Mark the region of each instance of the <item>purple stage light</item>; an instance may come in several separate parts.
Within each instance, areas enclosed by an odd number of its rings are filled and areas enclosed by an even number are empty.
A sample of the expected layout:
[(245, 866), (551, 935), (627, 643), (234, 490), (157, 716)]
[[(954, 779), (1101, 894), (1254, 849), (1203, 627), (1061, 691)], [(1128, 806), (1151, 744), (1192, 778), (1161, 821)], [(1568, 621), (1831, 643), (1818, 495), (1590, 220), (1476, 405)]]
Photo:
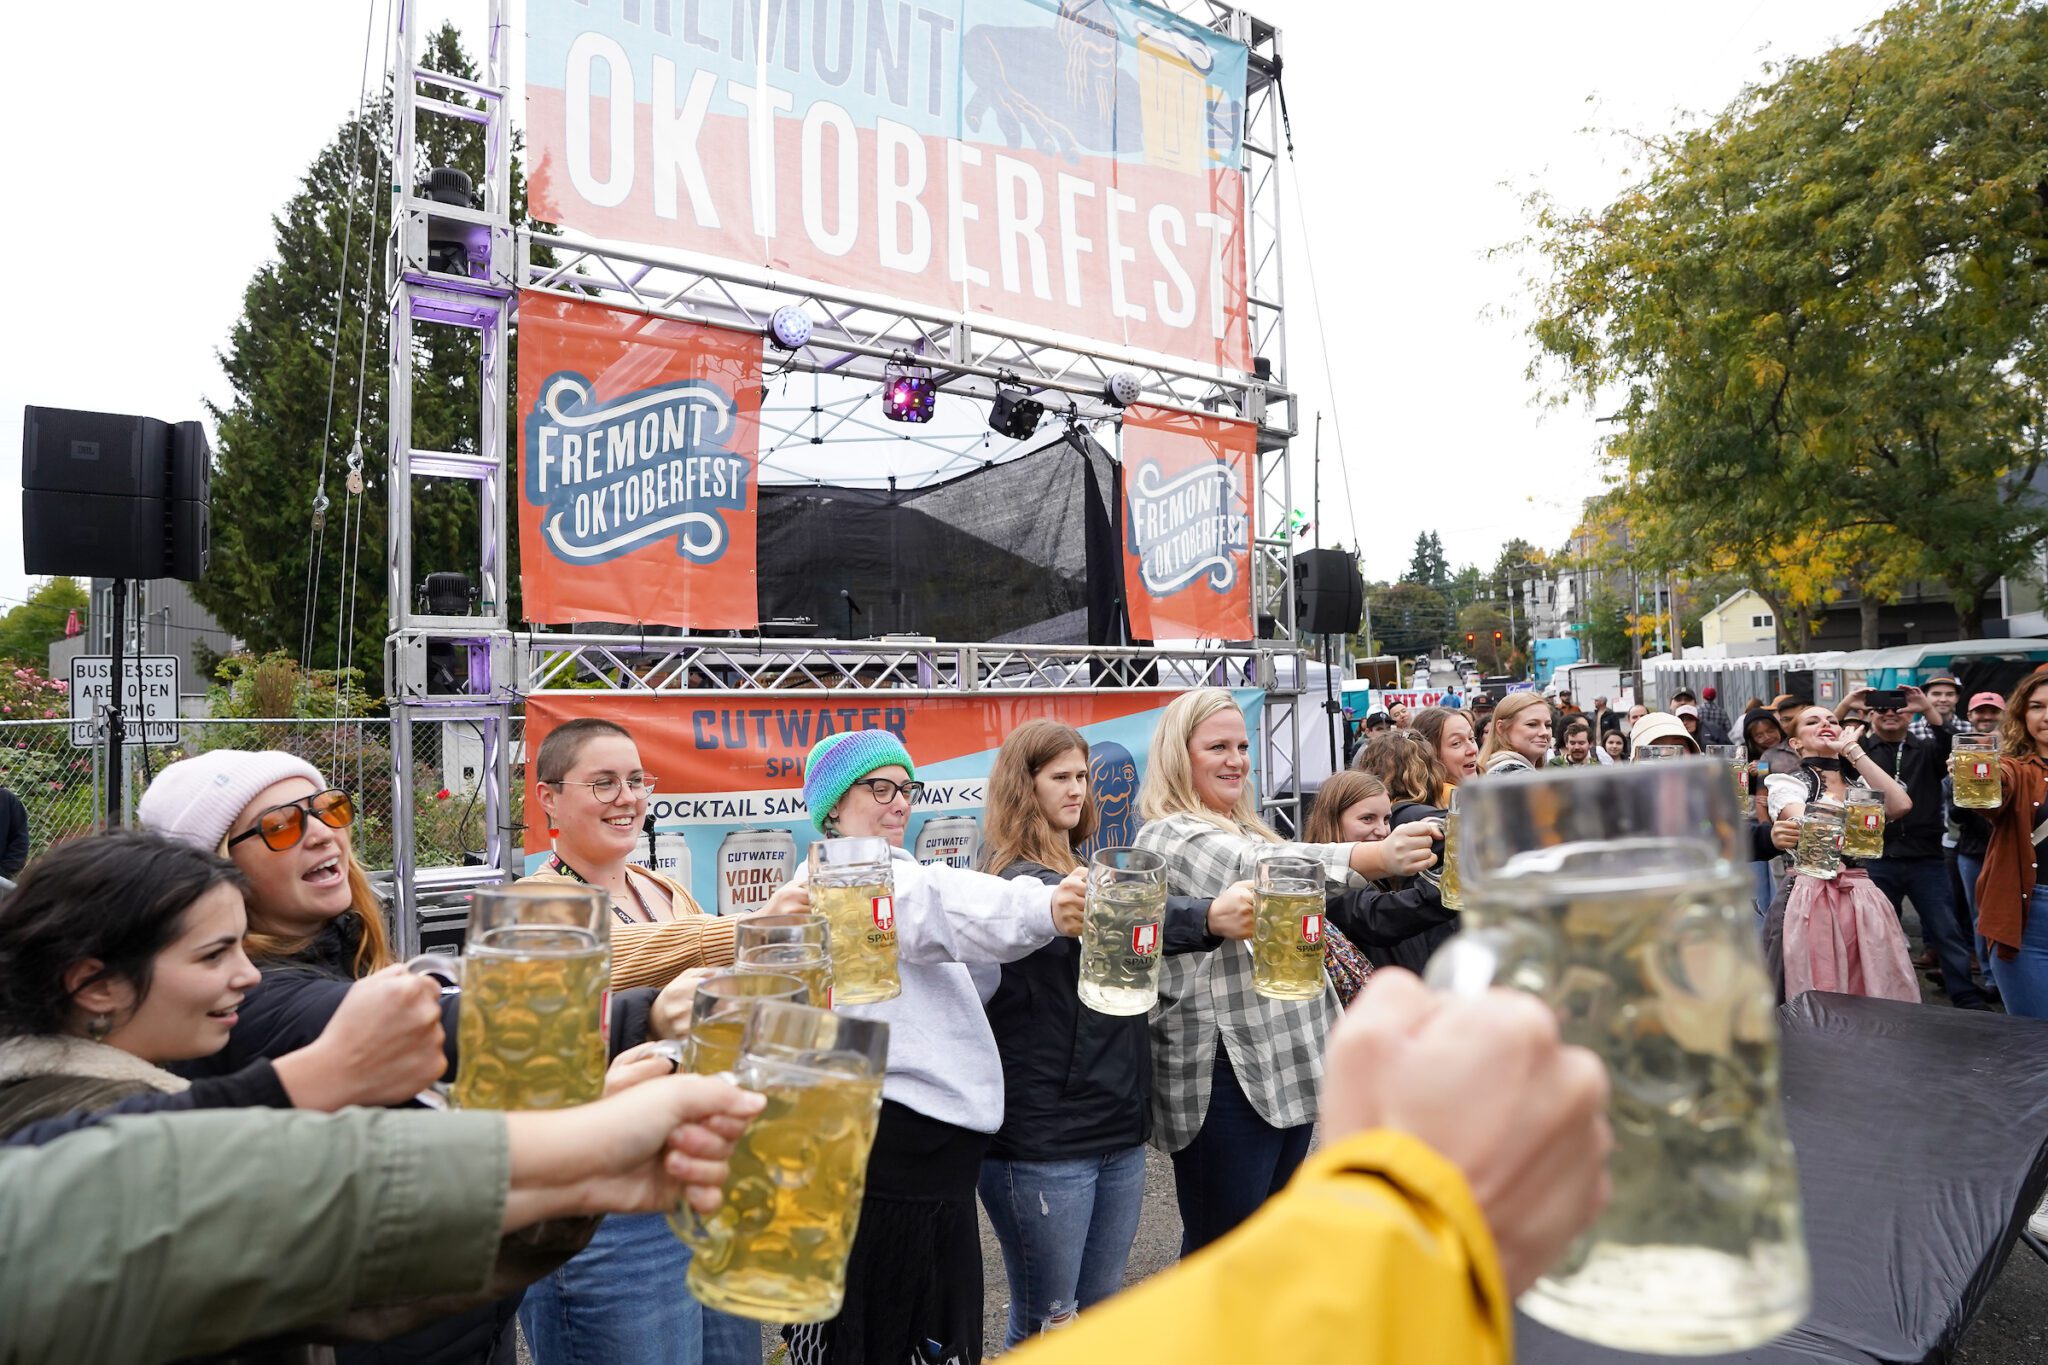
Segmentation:
[(891, 363), (885, 371), (884, 398), (884, 416), (892, 422), (925, 423), (932, 419), (937, 387), (928, 368)]

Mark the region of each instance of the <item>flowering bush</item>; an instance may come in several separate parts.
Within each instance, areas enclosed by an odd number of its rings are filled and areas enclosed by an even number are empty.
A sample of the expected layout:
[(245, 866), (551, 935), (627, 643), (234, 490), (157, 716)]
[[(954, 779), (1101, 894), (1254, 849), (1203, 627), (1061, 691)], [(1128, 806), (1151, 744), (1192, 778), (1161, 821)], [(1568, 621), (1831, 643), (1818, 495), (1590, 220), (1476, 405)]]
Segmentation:
[(68, 683), (46, 677), (34, 668), (26, 666), (6, 667), (0, 664), (0, 719), (15, 720), (59, 719), (69, 715)]

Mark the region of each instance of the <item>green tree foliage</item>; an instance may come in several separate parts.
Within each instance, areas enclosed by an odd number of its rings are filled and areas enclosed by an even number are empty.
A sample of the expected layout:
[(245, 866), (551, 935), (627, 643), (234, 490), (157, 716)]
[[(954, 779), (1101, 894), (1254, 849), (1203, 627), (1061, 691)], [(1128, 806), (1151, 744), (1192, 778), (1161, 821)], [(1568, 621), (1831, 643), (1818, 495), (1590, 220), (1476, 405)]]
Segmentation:
[[(1469, 651), (1482, 671), (1498, 674), (1513, 652), (1513, 643), (1508, 638), (1509, 622), (1505, 612), (1497, 603), (1482, 601), (1471, 604), (1459, 612), (1457, 622), (1459, 637), (1458, 648)], [(1495, 636), (1498, 631), (1501, 638), (1497, 642)]]
[[(354, 664), (373, 692), (381, 691), (382, 643), (387, 632), (386, 501), (388, 332), (382, 261), (389, 224), (389, 102), (344, 123), (308, 169), (299, 189), (273, 220), (276, 256), (256, 271), (221, 359), (233, 392), (226, 406), (213, 409), (218, 437), (212, 492), (213, 555), (207, 578), (194, 588), (200, 602), (257, 653), (301, 653), (306, 628), (314, 501), (325, 451), (328, 509), (318, 578), (313, 587), (311, 666)], [(412, 440), (415, 448), (469, 453), (477, 450), (479, 335), (453, 327), (415, 325)], [(475, 572), (479, 493), (469, 481), (413, 481), (413, 589), (431, 571)], [(411, 175), (417, 184), (431, 167), (455, 164), (483, 186), (482, 144), (476, 125), (423, 116)], [(473, 80), (477, 74), (452, 26), (444, 26), (426, 43), (422, 65)], [(365, 485), (358, 533), (345, 483), (348, 456), (359, 440)], [(515, 156), (512, 171), (515, 218), (524, 216), (525, 183)], [(330, 356), (336, 363), (329, 421)]]
[(1375, 586), (1369, 590), (1374, 634), (1383, 652), (1406, 658), (1437, 650), (1449, 642), (1454, 616), (1450, 603), (1441, 593), (1424, 584), (1404, 581), (1390, 586)]
[(27, 600), (0, 615), (0, 659), (47, 671), (50, 643), (65, 638), (65, 629), (72, 611), (78, 611), (82, 623), (89, 606), (88, 591), (73, 578), (60, 576), (48, 579), (31, 590)]
[(1973, 633), (1978, 596), (2030, 557), (2048, 533), (2036, 476), (2042, 472), (2048, 344), (2048, 11), (2022, 0), (1911, 0), (1888, 11), (1855, 44), (1771, 69), (1708, 125), (1647, 141), (1644, 175), (1607, 207), (1581, 213), (1535, 198), (1535, 242), (1549, 268), (1533, 333), (1542, 357), (1563, 370), (1562, 398), (1575, 392), (1613, 412), (1617, 434), (1610, 444), (1636, 550), (1679, 570), (1734, 572), (1802, 622), (1843, 578), (1879, 602), (1912, 575), (1943, 580)]
[(1627, 605), (1615, 593), (1603, 589), (1595, 593), (1587, 604), (1586, 628), (1580, 637), (1591, 661), (1610, 666), (1627, 667), (1633, 664), (1633, 638)]
[(1418, 533), (1410, 565), (1404, 577), (1407, 582), (1421, 584), (1441, 593), (1450, 585), (1451, 575), (1439, 535), (1432, 531)]

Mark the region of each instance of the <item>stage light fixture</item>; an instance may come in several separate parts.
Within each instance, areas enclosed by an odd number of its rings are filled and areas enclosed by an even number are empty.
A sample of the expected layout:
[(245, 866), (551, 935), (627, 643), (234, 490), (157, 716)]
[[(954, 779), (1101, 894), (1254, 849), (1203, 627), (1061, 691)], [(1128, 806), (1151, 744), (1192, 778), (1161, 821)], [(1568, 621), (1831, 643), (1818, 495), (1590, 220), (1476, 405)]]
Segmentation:
[(1137, 402), (1142, 391), (1140, 381), (1134, 373), (1127, 371), (1120, 371), (1109, 376), (1105, 388), (1105, 395), (1109, 401), (1119, 407), (1127, 407)]
[(893, 422), (922, 423), (931, 421), (936, 393), (936, 385), (928, 367), (891, 362), (885, 369), (883, 396), (885, 417)]
[(1034, 434), (1045, 413), (1044, 404), (1019, 389), (999, 388), (990, 412), (989, 425), (991, 429), (1013, 439), (1026, 439)]
[[(486, 246), (484, 231), (473, 224), (461, 220), (429, 215), (427, 267), (431, 272), (461, 276), (480, 276), (484, 273), (482, 256)], [(451, 166), (429, 168), (424, 187), (424, 197), (433, 202), (471, 209), (479, 207), (471, 178), (461, 169)]]
[(770, 320), (770, 336), (775, 345), (783, 350), (793, 352), (801, 349), (810, 342), (813, 332), (813, 325), (805, 310), (795, 305), (784, 305), (774, 310)]

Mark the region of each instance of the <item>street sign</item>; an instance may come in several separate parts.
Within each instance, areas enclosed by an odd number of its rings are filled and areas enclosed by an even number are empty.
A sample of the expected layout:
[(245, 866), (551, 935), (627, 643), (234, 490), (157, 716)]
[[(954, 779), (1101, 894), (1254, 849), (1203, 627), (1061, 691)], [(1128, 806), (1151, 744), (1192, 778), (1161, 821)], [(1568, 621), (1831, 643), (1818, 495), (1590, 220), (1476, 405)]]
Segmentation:
[[(124, 727), (129, 740), (151, 744), (175, 744), (178, 740), (179, 673), (177, 656), (124, 656), (122, 663)], [(70, 690), (71, 744), (76, 747), (95, 747), (98, 742), (97, 718), (111, 700), (111, 656), (78, 656), (73, 657)]]

